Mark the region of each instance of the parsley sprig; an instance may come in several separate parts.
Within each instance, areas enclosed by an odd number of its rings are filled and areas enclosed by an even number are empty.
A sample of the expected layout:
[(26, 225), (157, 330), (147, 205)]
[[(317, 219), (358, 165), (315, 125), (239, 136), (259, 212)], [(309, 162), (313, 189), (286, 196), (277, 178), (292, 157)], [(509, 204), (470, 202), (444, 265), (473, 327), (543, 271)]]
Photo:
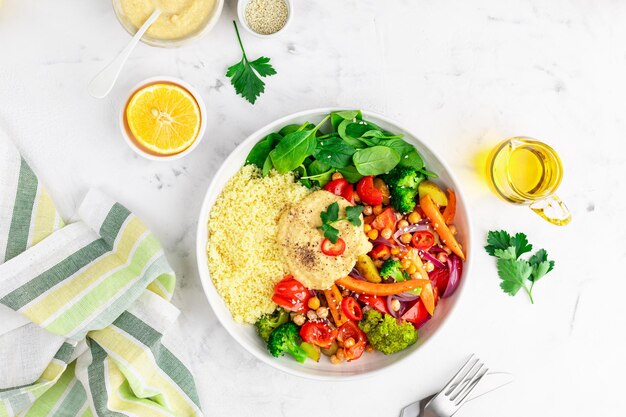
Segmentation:
[(532, 290), (536, 282), (548, 273), (554, 268), (555, 262), (549, 259), (545, 249), (540, 249), (528, 259), (520, 259), (521, 255), (532, 251), (532, 245), (528, 242), (526, 234), (518, 233), (512, 236), (504, 230), (499, 231), (489, 231), (487, 239), (488, 245), (484, 248), (490, 255), (498, 258), (497, 264), (498, 274), (502, 281), (500, 284), (501, 289), (506, 293), (512, 296), (516, 295), (520, 289), (524, 289), (533, 304)]
[(262, 56), (253, 61), (249, 61), (245, 52), (238, 29), (236, 22), (233, 21), (237, 37), (242, 53), (242, 58), (240, 62), (228, 68), (226, 76), (231, 78), (231, 83), (234, 87), (236, 92), (248, 101), (253, 104), (264, 91), (265, 84), (259, 76), (263, 77), (275, 75), (276, 71), (269, 62), (270, 58)]
[(350, 206), (346, 207), (346, 217), (339, 218), (339, 207), (337, 202), (334, 202), (327, 207), (326, 211), (320, 212), (320, 217), (323, 225), (318, 228), (324, 232), (324, 236), (334, 244), (338, 241), (339, 235), (339, 230), (332, 226), (334, 223), (345, 220), (356, 226), (361, 226), (361, 221), (360, 216), (363, 210), (364, 206)]

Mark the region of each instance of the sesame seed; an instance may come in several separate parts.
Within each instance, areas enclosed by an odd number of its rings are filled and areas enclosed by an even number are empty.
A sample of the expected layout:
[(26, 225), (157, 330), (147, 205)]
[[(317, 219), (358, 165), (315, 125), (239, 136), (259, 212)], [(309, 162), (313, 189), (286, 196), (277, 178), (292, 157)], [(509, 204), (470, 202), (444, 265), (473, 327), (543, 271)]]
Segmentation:
[(286, 2), (283, 0), (251, 0), (246, 7), (245, 12), (245, 18), (250, 28), (256, 33), (267, 35), (277, 32), (285, 26), (289, 12)]

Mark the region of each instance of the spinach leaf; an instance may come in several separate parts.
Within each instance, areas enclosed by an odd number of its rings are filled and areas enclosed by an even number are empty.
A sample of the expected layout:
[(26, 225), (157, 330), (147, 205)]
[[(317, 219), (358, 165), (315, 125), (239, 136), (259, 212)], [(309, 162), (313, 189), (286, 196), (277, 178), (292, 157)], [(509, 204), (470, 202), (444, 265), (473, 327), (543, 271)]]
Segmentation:
[(360, 110), (349, 110), (345, 111), (331, 112), (331, 122), (332, 128), (336, 131), (340, 123), (344, 120), (351, 120), (349, 121), (358, 120), (362, 120), (362, 114)]
[(262, 169), (262, 175), (263, 177), (267, 176), (273, 167), (273, 164), (270, 156), (268, 155), (264, 162)]
[(307, 171), (304, 165), (301, 165), (294, 170), (294, 171), (301, 184), (308, 188), (312, 188), (312, 184), (311, 182), (307, 177)]
[(335, 170), (325, 163), (319, 160), (315, 160), (309, 165), (308, 170), (308, 175), (305, 179), (317, 182), (320, 187), (322, 187), (328, 183), (331, 179), (332, 174)]
[(380, 142), (380, 145), (390, 147), (400, 154), (400, 160), (399, 165), (417, 170), (423, 169), (424, 164), (422, 159), (414, 146), (399, 138), (391, 138)]
[(270, 153), (273, 165), (279, 173), (286, 173), (300, 166), (306, 158), (314, 153), (316, 146), (316, 142), (315, 135), (320, 126), (328, 120), (329, 115), (311, 130), (307, 129), (305, 124), (304, 130), (300, 130), (286, 135)]
[(421, 168), (421, 169), (417, 171), (423, 174), (423, 175), (427, 177), (438, 178), (438, 175), (435, 173), (431, 171), (429, 171), (425, 168)]
[(313, 156), (318, 160), (323, 161), (332, 167), (337, 168), (344, 168), (350, 164), (352, 160), (352, 157), (356, 151), (356, 149), (345, 142), (341, 138), (335, 137), (326, 139), (318, 140), (316, 150)]
[(357, 170), (360, 174), (365, 176), (374, 175), (380, 175), (388, 172), (396, 166), (400, 161), (400, 154), (395, 150), (389, 147), (383, 146), (374, 146), (369, 148), (359, 150), (354, 154), (353, 159), (354, 164)]
[(364, 176), (359, 173), (354, 165), (350, 165), (346, 167), (338, 169), (338, 170), (349, 183), (357, 183)]
[(271, 133), (258, 142), (254, 146), (248, 155), (245, 162), (246, 165), (252, 164), (258, 166), (256, 167), (262, 168), (268, 156), (271, 151), (282, 138), (282, 136), (275, 133)]

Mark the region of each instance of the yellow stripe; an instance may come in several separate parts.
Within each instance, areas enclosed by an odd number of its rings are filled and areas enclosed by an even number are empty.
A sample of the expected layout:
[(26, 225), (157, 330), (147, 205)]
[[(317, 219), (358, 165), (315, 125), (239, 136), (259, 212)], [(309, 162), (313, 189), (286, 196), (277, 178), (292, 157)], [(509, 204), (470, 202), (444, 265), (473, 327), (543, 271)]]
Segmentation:
[(110, 358), (105, 361), (106, 366), (105, 371), (108, 382), (107, 386), (111, 388), (107, 391), (108, 397), (107, 407), (111, 410), (125, 413), (134, 414), (141, 416), (155, 416), (172, 417), (172, 415), (155, 403), (148, 405), (149, 400), (139, 399), (132, 401), (123, 398), (119, 392), (120, 386), (126, 382), (124, 376)]
[(81, 273), (72, 278), (64, 281), (56, 287), (52, 289), (41, 298), (37, 299), (36, 303), (24, 310), (23, 314), (36, 323), (43, 323), (51, 316), (69, 303), (85, 289), (99, 279), (121, 265), (125, 264), (129, 259), (131, 251), (137, 242), (137, 238), (145, 232), (146, 228), (137, 217), (133, 217), (120, 232), (121, 233), (116, 251), (102, 257), (90, 265)]
[(38, 380), (39, 382), (56, 381), (66, 369), (65, 363), (59, 361), (53, 360), (48, 365)]
[(79, 417), (93, 417), (93, 415), (91, 411), (90, 407), (87, 407), (87, 408), (84, 413)]
[(40, 194), (38, 199), (35, 203), (35, 210), (33, 235), (31, 239), (31, 246), (38, 243), (54, 231), (57, 213), (52, 200), (48, 192), (44, 188), (40, 188)]
[(164, 290), (162, 286), (158, 284), (158, 281), (153, 281), (153, 282), (149, 284), (146, 288), (150, 291), (156, 294), (165, 299), (169, 299), (170, 295), (166, 292)]
[(154, 360), (151, 351), (144, 346), (113, 327), (109, 326), (107, 328), (90, 333), (89, 336), (105, 349), (112, 359), (121, 358), (124, 362), (125, 369), (133, 370), (145, 380), (149, 383), (151, 387), (158, 389), (163, 395), (167, 402), (167, 408), (171, 410), (175, 415), (194, 415), (196, 412), (195, 405), (188, 401), (177, 386), (159, 369)]

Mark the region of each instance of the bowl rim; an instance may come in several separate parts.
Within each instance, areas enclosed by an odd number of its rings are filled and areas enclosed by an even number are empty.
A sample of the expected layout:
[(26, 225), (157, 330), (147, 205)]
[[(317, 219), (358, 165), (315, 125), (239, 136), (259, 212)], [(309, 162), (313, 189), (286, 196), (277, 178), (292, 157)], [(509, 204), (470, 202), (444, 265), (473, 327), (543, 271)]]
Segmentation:
[[(198, 40), (205, 36), (217, 23), (223, 11), (224, 1), (226, 0), (214, 0), (216, 1), (214, 13), (208, 18), (204, 27), (197, 31), (185, 37), (168, 40), (166, 39), (151, 38), (144, 35), (140, 40), (141, 42), (150, 46), (164, 48), (174, 48), (181, 47)], [(124, 22), (124, 16), (121, 11), (121, 4), (119, 11), (116, 5), (121, 0), (111, 0), (115, 16), (120, 24), (131, 36), (135, 35), (137, 29), (136, 27), (134, 32), (131, 27)]]
[[(206, 251), (208, 237), (205, 233), (208, 227), (208, 216), (212, 207), (209, 203), (210, 196), (219, 190), (214, 189), (217, 185), (217, 178), (221, 177), (226, 169), (230, 158), (238, 153), (253, 140), (260, 140), (262, 132), (273, 131), (294, 119), (349, 109), (337, 107), (322, 107), (297, 112), (287, 115), (267, 124), (256, 130), (243, 141), (227, 156), (213, 176), (204, 196), (198, 220), (196, 236), (196, 258), (199, 276), (203, 290), (211, 309), (221, 325), (233, 339), (255, 358), (272, 367), (288, 374), (311, 380), (328, 381), (349, 381), (365, 379), (389, 371), (413, 356), (415, 352), (400, 357), (395, 361), (379, 368), (359, 373), (343, 375), (339, 374), (326, 375), (309, 373), (304, 370), (295, 369), (284, 365), (266, 353), (260, 353), (242, 337), (229, 327), (233, 325), (240, 326), (230, 317), (221, 317), (213, 307), (210, 292), (223, 302), (213, 283), (208, 270), (208, 258)], [(464, 193), (457, 178), (446, 162), (429, 146), (422, 141), (410, 130), (388, 117), (372, 111), (361, 110), (364, 118), (371, 117), (381, 120), (385, 123), (395, 126), (411, 136), (411, 141), (417, 142), (431, 153), (444, 169), (450, 178), (454, 187), (457, 199), (463, 202), (462, 206), (467, 220), (467, 228), (464, 232), (467, 237), (467, 259), (464, 263), (463, 279), (455, 294), (457, 298), (463, 294), (474, 263), (471, 251), (473, 233), (472, 216)], [(417, 350), (421, 349), (435, 337), (448, 322), (451, 315), (457, 309), (459, 300), (455, 301), (450, 307), (446, 315), (442, 317), (439, 324)]]
[[(154, 161), (170, 161), (182, 158), (192, 152), (199, 144), (202, 140), (206, 131), (207, 121), (206, 122), (207, 115), (206, 106), (198, 90), (185, 81), (175, 77), (167, 76), (154, 76), (145, 79), (135, 84), (123, 101), (119, 113), (119, 126), (123, 137), (128, 146), (139, 155), (147, 159)], [(134, 94), (140, 89), (160, 82), (173, 84), (181, 87), (189, 92), (195, 100), (199, 107), (201, 120), (200, 128), (196, 139), (189, 147), (178, 153), (169, 155), (160, 155), (152, 154), (140, 148), (130, 136), (127, 130), (125, 112), (126, 106)]]

